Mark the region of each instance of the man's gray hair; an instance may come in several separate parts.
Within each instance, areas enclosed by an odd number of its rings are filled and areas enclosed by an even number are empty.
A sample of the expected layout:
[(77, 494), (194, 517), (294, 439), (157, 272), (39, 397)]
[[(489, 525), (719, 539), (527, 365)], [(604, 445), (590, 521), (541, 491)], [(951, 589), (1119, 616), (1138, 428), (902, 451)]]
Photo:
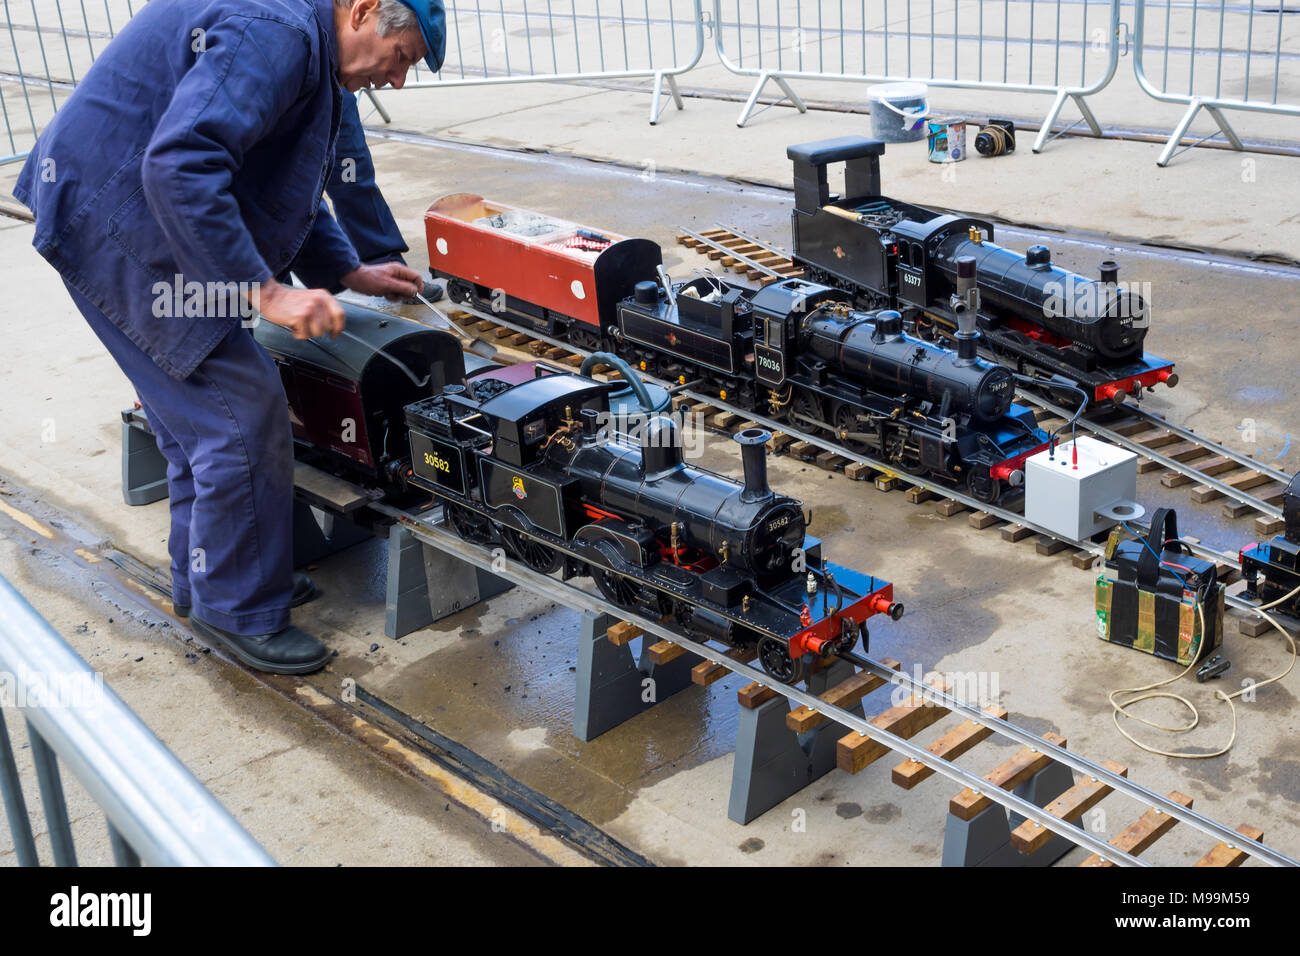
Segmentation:
[[(419, 32), (419, 22), (413, 10), (397, 0), (380, 0), (376, 32), (382, 38), (392, 33), (413, 30)], [(357, 0), (335, 0), (335, 6), (349, 10)]]

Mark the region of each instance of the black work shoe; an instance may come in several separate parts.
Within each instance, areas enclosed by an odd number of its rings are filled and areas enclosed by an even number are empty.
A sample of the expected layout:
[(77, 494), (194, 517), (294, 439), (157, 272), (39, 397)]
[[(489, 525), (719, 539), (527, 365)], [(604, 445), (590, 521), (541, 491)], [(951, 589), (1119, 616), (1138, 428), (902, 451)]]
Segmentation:
[[(321, 593), (307, 574), (295, 571), (293, 575), (294, 585), (290, 607), (297, 607), (309, 602)], [(184, 619), (190, 616), (192, 608), (187, 604), (174, 604), (174, 611), (178, 617)]]
[[(437, 302), (441, 300), (445, 297), (445, 286), (443, 282), (439, 280), (429, 280), (424, 280), (420, 294), (427, 300), (431, 302)], [(419, 300), (413, 297), (407, 300), (407, 304), (415, 304)]]
[(296, 675), (314, 672), (324, 666), (332, 656), (331, 651), (317, 638), (293, 626), (271, 634), (253, 635), (239, 635), (206, 623), (197, 617), (191, 617), (191, 625), (196, 632), (219, 643), (245, 664), (257, 670), (271, 673)]

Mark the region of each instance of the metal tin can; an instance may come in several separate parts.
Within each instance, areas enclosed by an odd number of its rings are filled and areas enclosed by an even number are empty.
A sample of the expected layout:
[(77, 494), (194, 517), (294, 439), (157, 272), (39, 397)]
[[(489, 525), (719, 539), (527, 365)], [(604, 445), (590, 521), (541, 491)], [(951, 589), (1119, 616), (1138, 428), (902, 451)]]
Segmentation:
[(966, 123), (964, 119), (948, 118), (937, 118), (927, 120), (929, 152), (929, 161), (937, 163), (946, 163), (962, 161), (966, 158)]

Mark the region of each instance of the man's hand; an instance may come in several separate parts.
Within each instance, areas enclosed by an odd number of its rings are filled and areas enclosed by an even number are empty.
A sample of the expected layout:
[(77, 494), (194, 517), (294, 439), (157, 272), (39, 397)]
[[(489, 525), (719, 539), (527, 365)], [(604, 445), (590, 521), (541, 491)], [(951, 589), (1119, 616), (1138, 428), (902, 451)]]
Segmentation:
[(399, 262), (387, 262), (373, 265), (363, 265), (342, 277), (342, 284), (352, 290), (366, 295), (383, 296), (394, 301), (411, 299), (422, 287), (422, 278), (417, 271)]
[(320, 289), (299, 289), (284, 285), (273, 279), (262, 282), (258, 289), (250, 295), (250, 304), (267, 320), (291, 331), (295, 339), (307, 339), (327, 334), (335, 339), (343, 331), (345, 319), (343, 308), (330, 292)]

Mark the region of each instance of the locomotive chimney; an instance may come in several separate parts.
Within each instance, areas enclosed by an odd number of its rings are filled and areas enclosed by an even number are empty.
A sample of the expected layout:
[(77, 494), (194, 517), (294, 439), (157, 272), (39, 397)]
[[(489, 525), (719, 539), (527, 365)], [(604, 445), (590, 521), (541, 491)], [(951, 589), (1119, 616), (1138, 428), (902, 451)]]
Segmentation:
[(1101, 262), (1099, 267), (1101, 282), (1105, 284), (1112, 285), (1117, 284), (1118, 270), (1118, 264), (1113, 260), (1108, 259)]
[(958, 346), (958, 364), (968, 366), (974, 363), (976, 356), (976, 345), (979, 335), (976, 327), (979, 304), (979, 294), (976, 279), (976, 259), (970, 256), (963, 256), (956, 259), (957, 274), (956, 289), (952, 304), (957, 317), (958, 327), (956, 335)]
[(766, 445), (771, 436), (769, 432), (760, 428), (748, 428), (733, 436), (741, 446), (744, 480), (744, 487), (741, 497), (742, 501), (750, 502), (760, 500), (772, 494), (767, 482), (766, 455)]
[(647, 478), (659, 475), (682, 464), (683, 451), (675, 422), (669, 417), (657, 415), (645, 422), (642, 428), (641, 445), (644, 473)]

